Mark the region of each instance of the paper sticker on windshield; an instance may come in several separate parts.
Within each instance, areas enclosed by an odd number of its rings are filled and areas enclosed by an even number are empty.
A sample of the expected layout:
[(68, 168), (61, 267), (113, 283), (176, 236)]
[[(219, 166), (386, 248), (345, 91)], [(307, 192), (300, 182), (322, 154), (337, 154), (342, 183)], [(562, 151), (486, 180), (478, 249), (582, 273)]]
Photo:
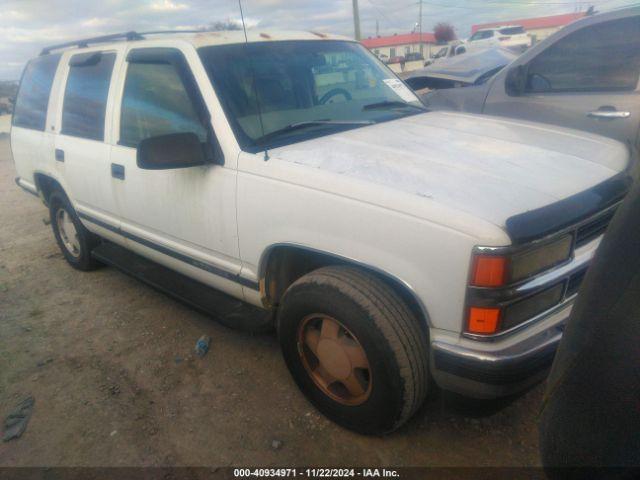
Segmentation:
[(383, 79), (384, 83), (389, 87), (403, 100), (409, 102), (416, 101), (416, 97), (412, 92), (401, 80), (397, 79)]

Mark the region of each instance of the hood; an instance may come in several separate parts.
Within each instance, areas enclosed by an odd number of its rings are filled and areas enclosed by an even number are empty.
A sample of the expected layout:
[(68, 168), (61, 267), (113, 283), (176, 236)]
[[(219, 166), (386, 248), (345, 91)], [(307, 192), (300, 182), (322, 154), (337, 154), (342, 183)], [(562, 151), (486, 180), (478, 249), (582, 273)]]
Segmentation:
[(557, 127), (485, 116), (446, 112), (428, 112), (384, 123), (355, 129), (270, 150), (270, 156), (410, 194), (483, 219), (504, 229), (510, 217), (553, 204), (584, 191), (626, 170), (629, 154), (624, 144), (607, 138)]
[(450, 58), (442, 59), (435, 63), (422, 69), (413, 71), (402, 77), (406, 80), (418, 77), (423, 77), (440, 78), (469, 84), (473, 84), (484, 75), (501, 68), (512, 62), (518, 55), (504, 48), (495, 47), (475, 52), (461, 54)]

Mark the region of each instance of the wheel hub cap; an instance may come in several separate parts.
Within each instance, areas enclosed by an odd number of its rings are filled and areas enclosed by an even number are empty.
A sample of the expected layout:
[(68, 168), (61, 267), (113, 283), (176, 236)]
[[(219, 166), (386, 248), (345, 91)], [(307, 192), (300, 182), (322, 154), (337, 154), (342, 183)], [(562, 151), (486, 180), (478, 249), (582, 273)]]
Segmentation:
[(64, 208), (60, 208), (56, 214), (56, 221), (59, 235), (66, 250), (74, 257), (79, 257), (81, 252), (77, 231), (73, 222), (73, 221), (68, 213)]
[(337, 343), (339, 342), (329, 339), (321, 339), (318, 344), (317, 351), (317, 356), (320, 364), (324, 366), (329, 374), (339, 380), (344, 380), (348, 378), (351, 373), (352, 369), (351, 363), (343, 348)]
[(298, 349), (304, 368), (314, 382), (327, 396), (344, 405), (358, 405), (364, 403), (370, 395), (372, 385), (370, 367), (366, 353), (356, 337), (341, 323), (335, 319), (321, 314), (313, 314), (304, 318), (300, 325), (298, 337)]

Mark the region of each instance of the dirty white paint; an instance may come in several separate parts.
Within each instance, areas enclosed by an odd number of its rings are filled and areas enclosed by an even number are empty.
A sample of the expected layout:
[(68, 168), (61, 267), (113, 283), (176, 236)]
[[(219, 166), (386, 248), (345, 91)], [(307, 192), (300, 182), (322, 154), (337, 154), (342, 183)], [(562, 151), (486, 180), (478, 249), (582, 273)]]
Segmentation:
[(324, 137), (270, 151), (272, 157), (372, 183), (429, 199), (486, 220), (501, 227), (510, 216), (547, 205), (592, 187), (626, 168), (628, 153), (625, 146), (613, 140), (559, 128), (456, 113), (431, 112), (394, 121)]
[(0, 134), (7, 134), (10, 132), (11, 120), (11, 115), (1, 115), (0, 118)]

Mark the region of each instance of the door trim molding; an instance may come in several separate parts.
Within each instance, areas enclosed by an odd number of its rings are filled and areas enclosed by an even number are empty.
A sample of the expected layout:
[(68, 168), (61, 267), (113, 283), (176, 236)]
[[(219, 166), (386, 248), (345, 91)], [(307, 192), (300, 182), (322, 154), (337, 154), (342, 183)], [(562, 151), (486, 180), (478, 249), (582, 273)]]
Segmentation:
[(244, 278), (237, 274), (232, 273), (210, 264), (176, 251), (167, 247), (148, 240), (114, 226), (96, 218), (81, 212), (77, 212), (79, 217), (85, 220), (122, 236), (139, 244), (157, 251), (161, 253), (217, 276), (231, 281), (256, 291), (260, 291), (258, 282)]

